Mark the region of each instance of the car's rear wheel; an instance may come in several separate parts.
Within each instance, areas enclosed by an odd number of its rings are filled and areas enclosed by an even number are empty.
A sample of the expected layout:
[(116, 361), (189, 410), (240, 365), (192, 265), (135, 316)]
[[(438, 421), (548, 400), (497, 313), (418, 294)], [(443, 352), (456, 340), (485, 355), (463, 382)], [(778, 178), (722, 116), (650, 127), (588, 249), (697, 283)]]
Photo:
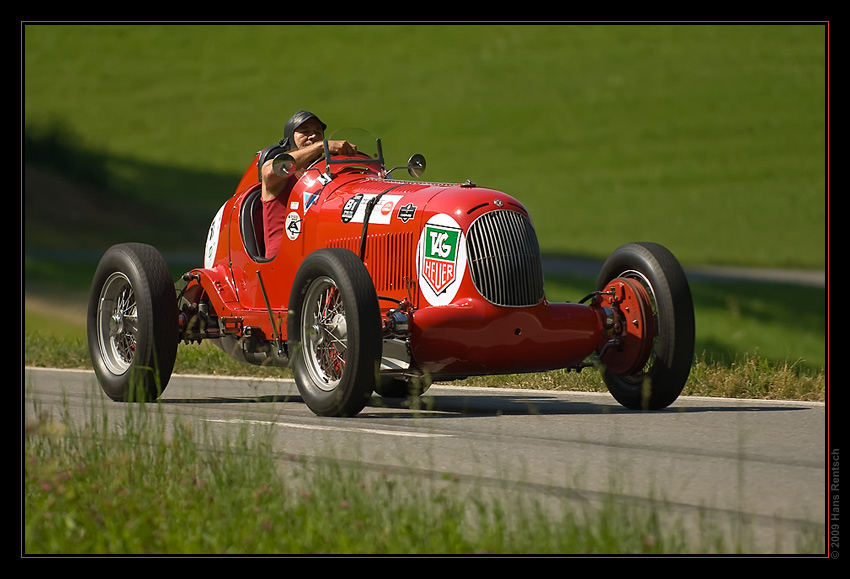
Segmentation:
[(629, 312), (627, 323), (636, 325), (638, 319), (643, 319), (641, 343), (619, 350), (609, 350), (602, 356), (604, 381), (610, 392), (619, 403), (628, 408), (654, 410), (666, 407), (674, 402), (681, 392), (689, 375), (693, 360), (695, 336), (695, 324), (692, 297), (686, 277), (679, 263), (669, 250), (660, 245), (652, 243), (630, 243), (617, 248), (604, 263), (597, 280), (597, 290), (603, 291), (615, 281), (624, 293), (632, 297), (638, 306)]
[(93, 367), (103, 390), (111, 399), (119, 401), (143, 401), (156, 399), (166, 387), (172, 373), (178, 343), (177, 306), (176, 293), (165, 260), (155, 248), (142, 244), (120, 244), (110, 248), (101, 259), (94, 275), (89, 298), (87, 316), (87, 337)]
[(298, 389), (305, 403), (315, 414), (325, 416), (349, 416), (357, 414), (365, 407), (376, 385), (380, 364), (382, 340), (379, 304), (373, 283), (364, 265), (352, 251), (334, 248), (320, 250), (308, 255), (298, 270), (293, 286), (287, 326), (288, 344), (292, 368)]

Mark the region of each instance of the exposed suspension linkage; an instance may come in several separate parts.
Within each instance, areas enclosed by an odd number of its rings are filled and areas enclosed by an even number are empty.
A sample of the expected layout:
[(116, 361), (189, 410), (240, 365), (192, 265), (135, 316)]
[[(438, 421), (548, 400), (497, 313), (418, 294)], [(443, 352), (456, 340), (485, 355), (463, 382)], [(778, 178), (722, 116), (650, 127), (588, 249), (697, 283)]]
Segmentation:
[(210, 315), (207, 302), (197, 300), (197, 296), (187, 296), (186, 293), (189, 282), (193, 281), (197, 282), (201, 279), (199, 275), (188, 272), (183, 274), (181, 280), (176, 286), (179, 312), (178, 317), (178, 338), (188, 343), (196, 341), (200, 343), (203, 339), (218, 338), (221, 334), (218, 319)]
[(256, 273), (259, 282), (261, 291), (268, 313), (271, 326), (278, 352), (278, 357), (284, 357), (285, 355), (284, 347), (279, 335), (278, 329), (274, 319), (273, 312), (269, 302), (260, 271), (256, 269)]
[(396, 303), (397, 307), (389, 309), (384, 315), (382, 319), (382, 332), (384, 338), (391, 338), (404, 339), (409, 336), (410, 326), (410, 320), (414, 309), (411, 302), (406, 298)]
[(584, 368), (597, 365), (600, 361), (607, 366), (615, 365), (619, 370), (635, 371), (644, 364), (650, 353), (652, 340), (643, 339), (646, 334), (655, 330), (647, 292), (637, 281), (625, 278), (618, 278), (611, 281), (606, 289), (588, 294), (579, 303), (590, 302), (591, 306), (600, 308), (605, 317), (604, 328), (609, 338), (592, 358), (570, 369), (578, 371)]
[(618, 374), (631, 374), (640, 370), (648, 360), (653, 350), (656, 326), (650, 298), (646, 288), (634, 278), (618, 278), (610, 281), (606, 290), (595, 294), (592, 304), (602, 308), (606, 315), (605, 329), (610, 333), (611, 337), (598, 352), (597, 359), (614, 372)]

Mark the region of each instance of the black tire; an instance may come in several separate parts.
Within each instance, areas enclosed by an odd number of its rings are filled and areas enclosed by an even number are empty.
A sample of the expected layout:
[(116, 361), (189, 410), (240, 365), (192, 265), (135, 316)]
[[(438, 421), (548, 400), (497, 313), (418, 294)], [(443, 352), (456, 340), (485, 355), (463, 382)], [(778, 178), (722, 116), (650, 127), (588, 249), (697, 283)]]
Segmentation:
[(604, 263), (597, 280), (597, 290), (603, 290), (607, 283), (616, 278), (626, 278), (638, 281), (648, 292), (652, 306), (656, 335), (647, 364), (640, 370), (629, 375), (617, 374), (603, 368), (603, 377), (608, 390), (619, 403), (628, 409), (655, 410), (665, 408), (674, 402), (680, 394), (689, 376), (694, 354), (695, 324), (692, 297), (686, 277), (679, 263), (670, 251), (658, 244), (641, 242), (626, 244), (616, 249)]
[(100, 260), (93, 279), (89, 297), (87, 316), (87, 339), (94, 371), (103, 390), (109, 398), (118, 401), (147, 401), (156, 399), (165, 389), (173, 371), (178, 341), (178, 313), (175, 289), (165, 260), (155, 248), (142, 244), (119, 244), (110, 248)]
[(382, 349), (382, 334), (379, 305), (373, 282), (365, 266), (353, 252), (343, 249), (329, 248), (312, 252), (302, 263), (294, 280), (287, 324), (287, 337), (292, 369), (299, 392), (306, 405), (316, 414), (322, 416), (352, 416), (360, 412), (368, 402), (375, 387), (379, 372)]

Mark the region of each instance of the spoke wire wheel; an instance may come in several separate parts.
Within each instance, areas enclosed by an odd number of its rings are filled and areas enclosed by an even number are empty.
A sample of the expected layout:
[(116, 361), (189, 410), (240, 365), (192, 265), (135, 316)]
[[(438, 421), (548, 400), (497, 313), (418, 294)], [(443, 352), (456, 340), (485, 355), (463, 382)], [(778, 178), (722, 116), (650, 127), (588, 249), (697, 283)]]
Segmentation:
[(110, 275), (102, 287), (98, 303), (97, 318), (97, 338), (104, 363), (111, 373), (117, 375), (125, 373), (130, 367), (135, 356), (137, 342), (138, 326), (137, 308), (135, 295), (129, 280), (125, 274), (117, 272)]
[(293, 373), (299, 392), (306, 405), (316, 414), (322, 416), (353, 416), (360, 412), (370, 399), (378, 378), (382, 349), (382, 334), (379, 303), (372, 280), (366, 267), (356, 254), (347, 249), (325, 248), (309, 254), (302, 263), (294, 279), (287, 323), (287, 341)]
[(118, 401), (146, 401), (156, 399), (165, 389), (173, 370), (179, 337), (177, 299), (169, 268), (160, 253), (153, 246), (137, 243), (126, 243), (112, 246), (101, 258), (94, 275), (87, 308), (87, 338), (93, 369), (104, 392), (112, 399)]
[(302, 315), (302, 334), (305, 338), (303, 347), (307, 370), (318, 387), (326, 392), (333, 391), (339, 384), (345, 368), (348, 349), (348, 336), (345, 309), (340, 293), (335, 281), (329, 277), (323, 275), (312, 282), (305, 297)]

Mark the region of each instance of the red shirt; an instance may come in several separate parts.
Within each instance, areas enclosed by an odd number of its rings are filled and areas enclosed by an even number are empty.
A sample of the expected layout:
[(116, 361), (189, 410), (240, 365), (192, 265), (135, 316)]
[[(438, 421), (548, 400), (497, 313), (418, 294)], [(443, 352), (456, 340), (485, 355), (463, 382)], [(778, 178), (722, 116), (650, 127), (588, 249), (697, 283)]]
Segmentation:
[(285, 221), (288, 209), (289, 194), (296, 180), (295, 176), (292, 176), (279, 194), (272, 200), (262, 202), (263, 210), (263, 222), (265, 245), (265, 257), (269, 259), (277, 255), (279, 250), (284, 232)]

